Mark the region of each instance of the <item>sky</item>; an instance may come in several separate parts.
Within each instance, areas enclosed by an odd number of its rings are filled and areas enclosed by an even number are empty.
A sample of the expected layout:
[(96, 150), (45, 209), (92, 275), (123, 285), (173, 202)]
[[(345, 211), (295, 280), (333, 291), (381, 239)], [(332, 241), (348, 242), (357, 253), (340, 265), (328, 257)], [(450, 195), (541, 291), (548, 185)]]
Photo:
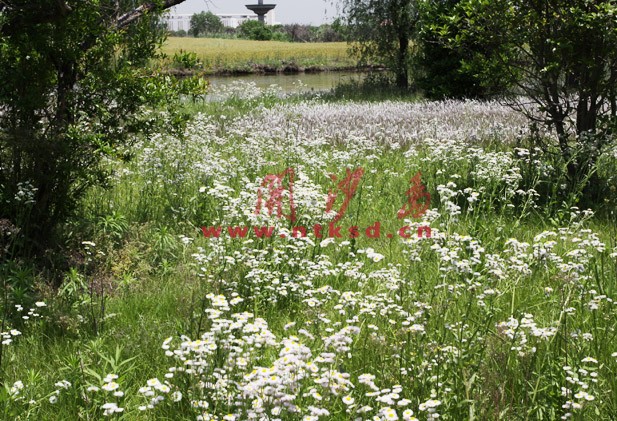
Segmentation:
[[(276, 21), (283, 24), (295, 23), (319, 25), (323, 23), (331, 22), (337, 16), (336, 7), (332, 5), (332, 0), (267, 0), (263, 3), (273, 3), (277, 5), (275, 11)], [(249, 11), (245, 7), (246, 4), (257, 4), (259, 0), (188, 0), (172, 9), (178, 14), (188, 14), (197, 13), (204, 10), (209, 10), (216, 14), (223, 13), (245, 13)]]

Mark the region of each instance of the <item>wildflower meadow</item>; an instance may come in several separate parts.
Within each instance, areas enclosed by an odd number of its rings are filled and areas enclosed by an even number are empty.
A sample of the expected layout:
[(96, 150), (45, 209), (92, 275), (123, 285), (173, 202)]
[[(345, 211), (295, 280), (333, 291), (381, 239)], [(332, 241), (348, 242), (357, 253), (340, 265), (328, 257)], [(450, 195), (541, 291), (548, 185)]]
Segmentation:
[[(549, 139), (553, 133), (532, 130), (524, 116), (497, 102), (457, 101), (338, 101), (326, 95), (282, 94), (274, 87), (264, 91), (244, 82), (222, 87), (215, 102), (186, 104), (192, 115), (184, 133), (136, 136), (130, 148), (117, 150), (117, 156), (132, 154), (132, 160), (110, 159), (104, 164), (112, 175), (110, 185), (90, 190), (75, 219), (65, 227), (78, 251), (59, 286), (37, 281), (35, 292), (28, 289), (33, 272), (16, 263), (3, 266), (4, 304), (12, 309), (2, 322), (0, 418), (8, 420), (303, 420), (614, 420), (617, 416), (617, 221), (615, 195), (598, 204), (582, 201), (582, 187), (568, 186), (560, 154), (538, 148), (529, 139)], [(293, 205), (296, 219), (287, 218), (291, 205), (288, 179), (281, 179), (281, 215), (256, 206), (265, 177), (293, 168)], [(291, 236), (294, 226), (330, 225), (346, 197), (346, 206), (337, 223), (344, 226), (370, 227), (379, 221), (382, 236), (319, 235)], [(205, 238), (202, 226), (272, 226), (275, 235)], [(402, 215), (413, 178), (418, 174), (431, 203), (421, 215)], [(596, 172), (614, 192), (617, 185), (617, 145), (610, 145), (598, 159)], [(404, 227), (430, 226), (431, 236), (386, 236)], [(25, 184), (15, 198), (28, 213), (32, 189)], [(143, 117), (172, 124), (173, 115), (146, 109)], [(346, 175), (360, 168), (354, 188), (341, 193)]]

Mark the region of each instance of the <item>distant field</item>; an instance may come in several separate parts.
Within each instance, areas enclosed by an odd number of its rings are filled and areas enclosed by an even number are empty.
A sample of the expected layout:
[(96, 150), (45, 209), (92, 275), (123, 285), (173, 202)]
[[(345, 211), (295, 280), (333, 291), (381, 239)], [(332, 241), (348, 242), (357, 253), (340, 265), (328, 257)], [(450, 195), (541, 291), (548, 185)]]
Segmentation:
[(169, 38), (162, 50), (169, 56), (169, 61), (180, 50), (195, 52), (203, 64), (206, 71), (214, 73), (227, 72), (250, 71), (266, 68), (280, 70), (289, 64), (293, 64), (303, 68), (321, 68), (328, 69), (353, 66), (356, 62), (347, 55), (347, 43), (293, 43), (273, 41), (256, 41), (225, 39), (193, 38)]

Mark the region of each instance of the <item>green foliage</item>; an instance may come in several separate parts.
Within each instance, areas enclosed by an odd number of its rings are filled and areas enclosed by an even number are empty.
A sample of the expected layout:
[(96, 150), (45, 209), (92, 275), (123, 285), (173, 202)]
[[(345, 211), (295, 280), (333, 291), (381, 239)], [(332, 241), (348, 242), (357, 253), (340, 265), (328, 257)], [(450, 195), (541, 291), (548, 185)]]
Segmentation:
[(175, 31), (171, 31), (169, 32), (169, 36), (176, 37), (185, 37), (188, 35), (186, 30), (180, 29), (182, 30)]
[(189, 33), (194, 37), (202, 36), (208, 34), (217, 34), (223, 32), (225, 28), (220, 18), (211, 12), (210, 11), (206, 12), (202, 12), (192, 15), (190, 22), (190, 28)]
[(197, 54), (195, 52), (185, 51), (181, 49), (181, 50), (175, 53), (172, 59), (173, 66), (177, 68), (184, 69), (195, 69), (201, 67), (201, 63), (198, 58)]
[(373, 62), (382, 63), (395, 73), (397, 86), (404, 88), (409, 87), (409, 68), (411, 64), (413, 41), (416, 35), (419, 13), (418, 1), (413, 0), (342, 0), (343, 9), (349, 28), (349, 36), (352, 43), (352, 51), (360, 60), (363, 65)]
[[(41, 251), (52, 244), (54, 229), (72, 213), (78, 200), (90, 186), (103, 183), (108, 175), (101, 162), (105, 159), (118, 157), (119, 148), (139, 134), (151, 132), (157, 124), (145, 111), (145, 106), (170, 107), (179, 94), (201, 93), (191, 89), (197, 86), (188, 81), (176, 81), (147, 67), (164, 38), (164, 31), (157, 23), (160, 9), (152, 5), (138, 10), (131, 1), (104, 1), (87, 4), (74, 0), (58, 2), (43, 2), (32, 8), (30, 2), (13, 2), (0, 5), (2, 20), (0, 31), (0, 198), (3, 204), (0, 210), (0, 219), (6, 219), (21, 229), (22, 251)], [(160, 4), (167, 6), (179, 2), (167, 1)]]
[(270, 39), (271, 41), (288, 42), (290, 41), (288, 35), (283, 32), (279, 30), (272, 30), (272, 35)]
[(251, 40), (264, 41), (272, 40), (274, 32), (271, 28), (258, 21), (254, 20), (247, 20), (240, 25), (237, 29), (237, 33), (240, 38)]
[(341, 22), (339, 17), (331, 24), (323, 24), (319, 26), (315, 26), (299, 24), (291, 24), (283, 25), (276, 31), (285, 34), (287, 39), (292, 42), (343, 42), (346, 38), (345, 29)]
[(429, 99), (458, 98), (481, 98), (503, 92), (504, 86), (489, 86), (482, 84), (482, 80), (476, 75), (474, 70), (464, 65), (465, 60), (471, 59), (476, 52), (481, 51), (481, 45), (468, 45), (466, 49), (458, 48), (448, 41), (456, 38), (459, 28), (449, 24), (457, 13), (460, 0), (430, 0), (422, 3), (420, 29), (417, 41), (419, 50), (414, 62), (415, 75), (418, 86)]
[(571, 183), (577, 183), (576, 174), (588, 174), (601, 150), (613, 135), (612, 122), (617, 114), (617, 51), (614, 47), (617, 42), (617, 5), (614, 1), (562, 0), (547, 2), (516, 0), (465, 0), (459, 4), (457, 14), (450, 19), (450, 25), (455, 28), (454, 44), (468, 55), (463, 68), (467, 71), (480, 75), (487, 85), (505, 85), (513, 87), (507, 93), (512, 104), (535, 121), (552, 127), (558, 135), (560, 151), (569, 163), (568, 170)]

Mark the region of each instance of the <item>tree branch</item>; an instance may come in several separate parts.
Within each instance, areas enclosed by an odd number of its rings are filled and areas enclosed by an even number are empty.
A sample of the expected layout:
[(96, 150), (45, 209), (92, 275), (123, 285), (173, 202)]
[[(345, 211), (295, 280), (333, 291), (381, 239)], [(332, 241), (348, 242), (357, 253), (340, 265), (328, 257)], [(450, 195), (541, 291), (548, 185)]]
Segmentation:
[[(56, 22), (67, 17), (73, 11), (65, 0), (56, 0), (56, 7), (51, 9), (34, 10), (23, 7), (12, 5), (10, 3), (0, 2), (0, 12), (8, 12), (6, 11), (18, 12), (15, 18), (6, 23), (6, 25), (0, 28), (0, 35), (11, 35), (19, 31), (22, 27)], [(145, 14), (158, 9), (165, 10), (184, 2), (186, 0), (165, 0), (161, 2), (149, 1), (118, 17), (115, 22), (114, 26), (118, 29), (125, 28)]]
[(147, 13), (160, 8), (164, 10), (168, 9), (185, 1), (186, 0), (166, 0), (161, 3), (154, 2), (150, 2), (143, 4), (129, 12), (124, 14), (117, 19), (116, 23), (116, 27), (119, 29), (123, 28), (129, 25), (142, 16)]

